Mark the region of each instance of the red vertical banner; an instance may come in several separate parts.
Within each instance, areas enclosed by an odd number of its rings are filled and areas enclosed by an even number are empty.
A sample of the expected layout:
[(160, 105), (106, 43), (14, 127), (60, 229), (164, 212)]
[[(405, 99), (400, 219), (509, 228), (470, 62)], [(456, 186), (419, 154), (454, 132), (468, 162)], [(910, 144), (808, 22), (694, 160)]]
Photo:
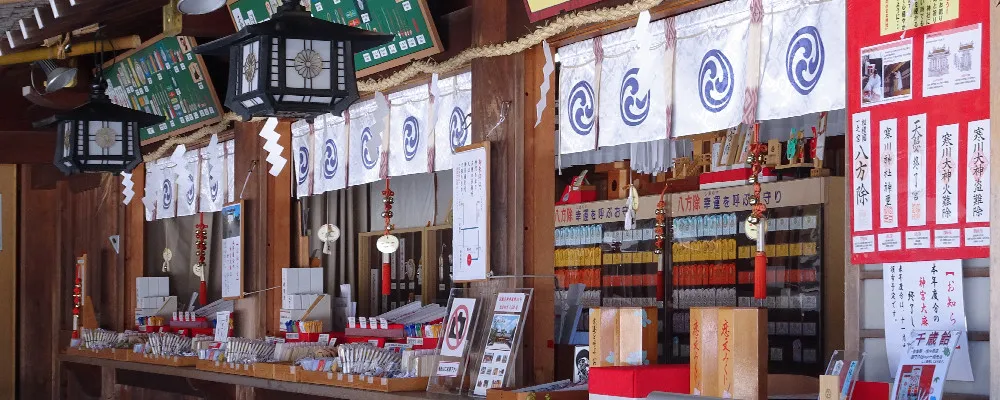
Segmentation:
[(847, 141), (852, 248), (851, 259), (854, 264), (953, 259), (984, 258), (989, 256), (989, 140), (989, 0), (847, 0), (847, 50), (848, 124)]

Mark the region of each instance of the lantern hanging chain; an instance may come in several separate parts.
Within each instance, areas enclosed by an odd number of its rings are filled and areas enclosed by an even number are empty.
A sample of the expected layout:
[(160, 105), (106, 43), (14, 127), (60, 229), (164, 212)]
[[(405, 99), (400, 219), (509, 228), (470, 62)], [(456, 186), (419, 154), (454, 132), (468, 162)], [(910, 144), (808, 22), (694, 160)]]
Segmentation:
[(663, 254), (665, 245), (666, 233), (666, 216), (667, 212), (666, 207), (665, 196), (669, 187), (669, 183), (665, 183), (662, 191), (661, 191), (655, 212), (655, 219), (656, 221), (654, 229), (655, 237), (654, 236), (655, 242), (654, 254)]

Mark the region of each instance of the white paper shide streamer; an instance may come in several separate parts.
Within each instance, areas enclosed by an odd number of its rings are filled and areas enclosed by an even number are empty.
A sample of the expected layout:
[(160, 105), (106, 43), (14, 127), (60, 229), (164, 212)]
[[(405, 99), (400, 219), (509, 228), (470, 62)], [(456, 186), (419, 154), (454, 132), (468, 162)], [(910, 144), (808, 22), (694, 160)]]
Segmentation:
[[(606, 35), (602, 39), (603, 58), (601, 69), (599, 96), (600, 135), (598, 141), (599, 146), (610, 146), (628, 143), (646, 142), (666, 138), (667, 130), (666, 119), (668, 81), (665, 77), (664, 54), (664, 22), (660, 20), (649, 24), (648, 29), (649, 48), (647, 56), (640, 59), (636, 58), (635, 28)], [(640, 73), (641, 63), (655, 69), (652, 73)]]
[(764, 0), (764, 25), (761, 37), (763, 54), (761, 66), (763, 73), (759, 90), (758, 118), (762, 120), (777, 119), (836, 109), (845, 108), (845, 25), (845, 0), (816, 1), (806, 0)]
[(128, 205), (131, 201), (135, 193), (134, 190), (134, 184), (131, 173), (121, 172), (123, 189), (122, 191), (123, 197), (123, 204)]
[(159, 170), (154, 163), (145, 163), (145, 179), (144, 194), (142, 200), (145, 212), (144, 212), (146, 222), (155, 220), (156, 210), (156, 206), (158, 195), (158, 191), (157, 187)]
[(284, 149), (279, 143), (280, 134), (275, 130), (278, 124), (277, 118), (268, 118), (261, 131), (258, 135), (266, 140), (263, 148), (268, 154), (265, 161), (270, 165), (269, 172), (272, 176), (278, 176), (285, 165), (288, 162), (282, 154)]
[(676, 63), (673, 76), (675, 101), (673, 106), (674, 114), (674, 136), (678, 137), (727, 129), (739, 124), (742, 119), (746, 83), (747, 43), (750, 25), (749, 0), (734, 0), (680, 15), (675, 18), (677, 36), (676, 59), (685, 61)]
[(536, 104), (536, 117), (534, 126), (537, 127), (541, 122), (541, 118), (544, 111), (547, 107), (547, 95), (551, 88), (551, 78), (555, 68), (551, 49), (547, 41), (542, 42), (545, 61), (542, 69), (543, 77), (543, 81), (540, 85), (539, 92), (539, 99)]
[(347, 128), (345, 118), (329, 114), (318, 117), (314, 125), (313, 149), (314, 159), (313, 175), (314, 187), (314, 194), (318, 194), (345, 188), (347, 176), (346, 169), (348, 157)]
[(560, 154), (576, 153), (595, 149), (597, 145), (597, 118), (598, 114), (597, 93), (597, 62), (594, 47), (594, 38), (559, 48), (558, 52), (561, 65), (559, 80), (559, 148)]
[(420, 85), (416, 87), (389, 94), (388, 99), (390, 103), (389, 146), (389, 176), (398, 176), (428, 172), (427, 153), (427, 131), (429, 127), (427, 114), (430, 103), (430, 93), (427, 85)]
[(206, 148), (200, 149), (202, 161), (201, 165), (200, 194), (200, 203), (199, 208), (200, 212), (215, 212), (220, 211), (225, 202), (225, 189), (228, 184), (226, 180), (225, 165), (225, 145), (218, 143), (217, 135), (213, 135), (209, 144)]
[(380, 142), (379, 134), (374, 133), (376, 101), (371, 100), (354, 103), (349, 109), (350, 122), (349, 127), (349, 139), (352, 146), (348, 153), (349, 164), (348, 171), (349, 175), (348, 182), (351, 186), (369, 183), (379, 180), (382, 160), (381, 154), (382, 146), (375, 146), (373, 150), (370, 142), (375, 141)]
[[(237, 195), (235, 185), (236, 176), (239, 172), (235, 170), (235, 141), (230, 140), (224, 143), (225, 147), (225, 168), (224, 176), (226, 177), (227, 183), (226, 201), (231, 203), (235, 201)], [(244, 172), (241, 177), (241, 182), (245, 182), (248, 173)], [(273, 166), (271, 172), (274, 173)], [(284, 164), (282, 161), (282, 167)]]
[[(309, 196), (313, 194), (312, 175), (313, 162), (312, 147), (312, 126), (305, 120), (300, 120), (293, 123), (291, 127), (292, 137), (292, 154), (295, 170), (295, 177), (296, 197), (301, 198)], [(321, 126), (325, 123), (325, 118), (322, 115), (313, 121), (313, 126), (317, 124)]]
[(457, 148), (471, 144), (471, 135), (468, 128), (468, 116), (470, 112), (471, 102), (471, 73), (466, 72), (453, 77), (438, 79), (439, 95), (436, 99), (438, 114), (435, 125), (434, 166), (435, 172), (452, 169), (452, 158)]

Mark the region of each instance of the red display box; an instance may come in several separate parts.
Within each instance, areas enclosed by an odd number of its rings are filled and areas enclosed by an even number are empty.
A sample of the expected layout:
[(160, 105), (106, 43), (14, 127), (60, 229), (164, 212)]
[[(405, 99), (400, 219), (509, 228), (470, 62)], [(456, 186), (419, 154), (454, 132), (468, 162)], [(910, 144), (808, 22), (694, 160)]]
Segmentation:
[(686, 364), (667, 364), (663, 365), (630, 366), (626, 367), (591, 367), (589, 374), (589, 391), (591, 399), (618, 400), (644, 399), (652, 392), (657, 391), (662, 392), (686, 394), (690, 393), (690, 366)]

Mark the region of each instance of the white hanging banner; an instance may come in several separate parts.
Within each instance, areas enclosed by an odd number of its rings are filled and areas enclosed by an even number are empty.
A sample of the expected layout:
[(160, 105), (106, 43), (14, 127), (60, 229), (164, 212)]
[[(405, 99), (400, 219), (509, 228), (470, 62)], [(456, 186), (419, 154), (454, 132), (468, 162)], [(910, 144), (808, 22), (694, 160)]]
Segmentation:
[(727, 129), (737, 125), (742, 121), (746, 83), (747, 45), (751, 17), (748, 0), (733, 0), (676, 16), (677, 42), (675, 72), (674, 76), (673, 129), (675, 137), (697, 134)]
[(430, 94), (428, 85), (419, 86), (389, 94), (388, 99), (390, 103), (390, 117), (388, 141), (389, 145), (389, 176), (398, 176), (428, 172), (427, 153), (428, 153), (427, 132), (430, 128), (427, 122), (430, 105)]
[[(235, 141), (231, 140), (224, 143), (225, 147), (225, 163), (226, 163), (224, 172), (227, 182), (227, 202), (231, 203), (234, 202), (237, 195), (235, 185), (235, 175), (238, 173), (235, 170)], [(240, 178), (242, 183), (246, 179), (246, 175)]]
[(372, 129), (375, 124), (374, 112), (377, 104), (373, 99), (356, 103), (349, 108), (349, 137), (353, 148), (348, 152), (349, 168), (348, 184), (352, 186), (374, 182), (380, 179), (380, 170), (383, 159), (380, 155), (385, 146), (379, 146), (375, 152), (371, 152), (368, 145), (371, 140), (379, 140), (373, 136), (376, 134)]
[(598, 114), (597, 93), (597, 58), (595, 50), (595, 38), (558, 48), (558, 56), (560, 60), (559, 89), (559, 154), (569, 154), (596, 149), (597, 144), (597, 118)]
[(200, 178), (199, 163), (200, 159), (199, 150), (190, 150), (185, 153), (183, 165), (174, 168), (181, 168), (177, 175), (178, 185), (178, 201), (177, 216), (187, 216), (194, 215), (198, 210), (198, 193), (200, 189), (198, 182)]
[(664, 20), (649, 23), (649, 52), (645, 64), (658, 68), (650, 74), (639, 74), (639, 62), (636, 58), (636, 44), (633, 40), (634, 28), (606, 35), (602, 39), (602, 59), (600, 77), (599, 102), (600, 133), (597, 144), (602, 147), (631, 143), (646, 142), (666, 138), (668, 133), (666, 115), (668, 104), (666, 98), (670, 82), (666, 77)]
[(312, 150), (313, 150), (312, 142), (313, 138), (311, 132), (315, 125), (323, 126), (326, 123), (323, 115), (316, 117), (313, 126), (304, 120), (300, 120), (293, 123), (291, 127), (292, 137), (292, 155), (295, 166), (295, 176), (296, 198), (301, 198), (309, 196), (313, 194), (312, 174), (313, 162)]
[(156, 161), (156, 168), (159, 169), (159, 191), (158, 206), (156, 215), (156, 219), (164, 219), (176, 217), (176, 197), (177, 186), (175, 180), (174, 165), (169, 159), (165, 158)]
[(846, 63), (845, 46), (846, 6), (844, 0), (815, 1), (811, 0), (763, 0), (765, 13), (761, 48), (764, 53), (761, 64), (763, 74), (759, 90), (758, 119), (763, 120), (786, 118), (812, 113), (845, 108), (845, 67)]
[(440, 95), (435, 101), (439, 101), (435, 130), (435, 155), (434, 167), (435, 171), (452, 170), (452, 159), (456, 149), (471, 144), (471, 136), (467, 117), (471, 111), (471, 73), (467, 72), (453, 77), (438, 80)]
[(346, 162), (348, 158), (347, 126), (345, 118), (326, 113), (323, 117), (323, 126), (320, 126), (320, 117), (315, 121), (314, 128), (314, 193), (317, 194), (345, 188), (347, 179)]
[(199, 212), (214, 212), (221, 211), (225, 201), (224, 188), (227, 183), (225, 181), (225, 149), (224, 144), (217, 143), (217, 138), (213, 137), (214, 145), (211, 141), (208, 147), (200, 149), (201, 160), (200, 199)]

